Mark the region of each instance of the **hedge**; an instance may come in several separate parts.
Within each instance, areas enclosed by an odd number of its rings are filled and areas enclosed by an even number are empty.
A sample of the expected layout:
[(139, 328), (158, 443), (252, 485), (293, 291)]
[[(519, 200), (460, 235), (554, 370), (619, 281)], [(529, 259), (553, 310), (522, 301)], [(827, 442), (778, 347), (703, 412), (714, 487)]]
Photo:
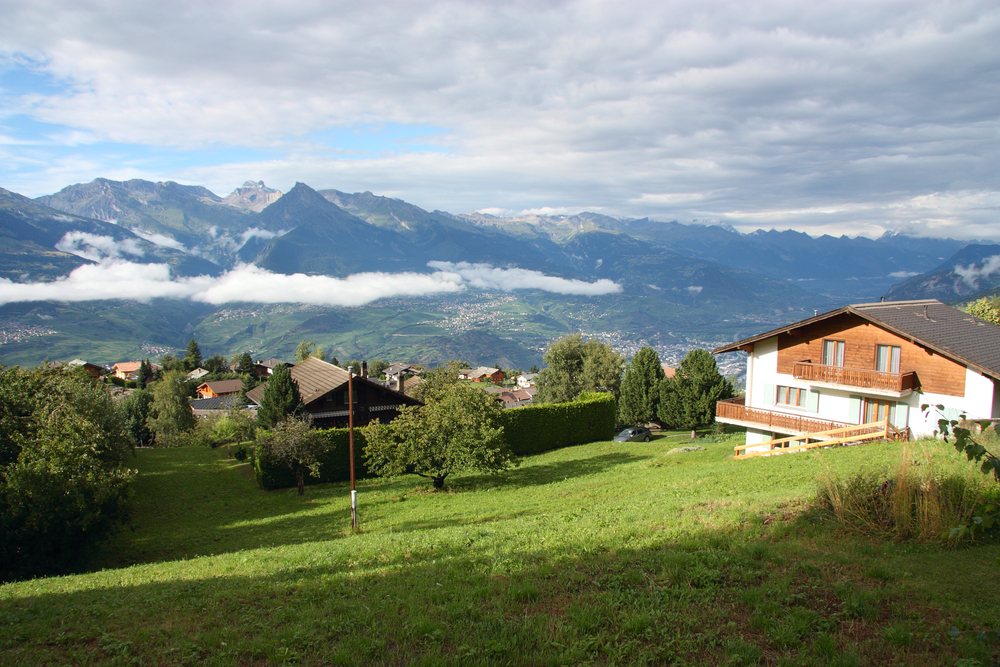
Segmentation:
[[(319, 478), (307, 474), (306, 484), (311, 484), (346, 481), (350, 479), (349, 429), (344, 428), (333, 428), (319, 431), (327, 438), (328, 449), (320, 458)], [(295, 477), (291, 469), (261, 448), (256, 448), (254, 463), (256, 479), (261, 488), (267, 490), (297, 487)], [(363, 432), (359, 429), (355, 429), (354, 439), (355, 451), (355, 478), (371, 477), (364, 464), (364, 454), (366, 442)]]
[[(616, 418), (616, 405), (613, 396), (607, 393), (585, 392), (575, 402), (522, 407), (503, 411), (502, 418), (507, 442), (516, 455), (525, 456), (563, 447), (613, 439)], [(306, 484), (347, 481), (350, 477), (349, 462), (349, 430), (336, 428), (321, 430), (329, 444), (329, 449), (320, 459), (320, 477), (307, 476)], [(254, 464), (257, 483), (265, 490), (296, 487), (296, 481), (292, 471), (267, 452), (257, 448)], [(371, 477), (364, 464), (366, 442), (362, 430), (355, 429), (355, 475), (357, 479)]]
[(576, 401), (556, 404), (532, 405), (503, 411), (503, 418), (506, 439), (513, 452), (520, 456), (530, 455), (558, 448), (613, 439), (616, 419), (616, 404), (612, 394), (595, 392), (583, 392)]

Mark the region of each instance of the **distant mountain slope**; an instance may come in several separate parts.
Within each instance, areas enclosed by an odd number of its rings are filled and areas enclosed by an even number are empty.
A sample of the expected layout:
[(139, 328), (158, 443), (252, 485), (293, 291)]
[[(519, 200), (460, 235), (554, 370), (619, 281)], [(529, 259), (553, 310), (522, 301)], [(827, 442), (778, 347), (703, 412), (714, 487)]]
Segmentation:
[[(17, 194), (0, 188), (0, 276), (13, 280), (29, 281), (50, 280), (65, 275), (82, 264), (91, 263), (96, 256), (88, 259), (72, 253), (73, 243), (58, 246), (70, 233), (87, 234), (111, 239), (113, 243), (104, 245), (121, 249), (121, 258), (136, 262), (168, 263), (175, 275), (216, 275), (221, 272), (221, 268), (207, 260), (154, 244), (138, 237), (125, 228), (109, 223), (64, 213)], [(87, 244), (76, 243), (77, 252)]]
[(259, 212), (282, 197), (282, 193), (278, 190), (266, 187), (262, 181), (247, 181), (221, 201), (225, 204), (246, 211)]
[(462, 217), (439, 211), (429, 212), (401, 200), (377, 196), (369, 192), (348, 194), (333, 189), (318, 192), (332, 202), (371, 224), (397, 232), (422, 250), (429, 260), (456, 262), (487, 263), (494, 265), (514, 265), (558, 275), (567, 275), (567, 263), (560, 260), (561, 248), (549, 239), (541, 236), (520, 237), (473, 225)]
[[(427, 269), (425, 254), (403, 236), (393, 231), (369, 224), (344, 210), (304, 184), (298, 182), (293, 189), (259, 213), (257, 219), (269, 228), (288, 228), (293, 230), (282, 236), (272, 239), (254, 259), (254, 263), (271, 271), (288, 274), (294, 273), (321, 274), (342, 277), (356, 272), (375, 271), (393, 272), (406, 270)], [(248, 254), (241, 252), (241, 258), (249, 259)]]
[(228, 265), (246, 229), (262, 226), (252, 218), (254, 213), (228, 205), (218, 196), (201, 186), (185, 186), (171, 181), (155, 183), (138, 179), (122, 182), (99, 178), (89, 183), (69, 186), (55, 194), (36, 198), (37, 202), (58, 210), (107, 222), (112, 222), (145, 235), (161, 235), (190, 251), (209, 256), (218, 263)]
[(949, 303), (965, 299), (1000, 288), (1000, 245), (990, 245), (970, 244), (927, 273), (913, 277), (892, 287), (887, 295), (893, 300), (899, 300), (933, 298)]

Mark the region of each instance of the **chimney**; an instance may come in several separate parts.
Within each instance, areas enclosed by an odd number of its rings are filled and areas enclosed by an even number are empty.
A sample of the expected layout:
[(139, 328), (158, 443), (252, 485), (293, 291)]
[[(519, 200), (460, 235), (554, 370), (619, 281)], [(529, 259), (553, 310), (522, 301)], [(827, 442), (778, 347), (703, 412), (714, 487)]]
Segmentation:
[(360, 376), (366, 378), (368, 374), (368, 366), (366, 361), (362, 361), (361, 364), (361, 371)]
[(405, 377), (401, 372), (398, 377), (397, 387), (397, 391), (400, 393), (405, 394)]

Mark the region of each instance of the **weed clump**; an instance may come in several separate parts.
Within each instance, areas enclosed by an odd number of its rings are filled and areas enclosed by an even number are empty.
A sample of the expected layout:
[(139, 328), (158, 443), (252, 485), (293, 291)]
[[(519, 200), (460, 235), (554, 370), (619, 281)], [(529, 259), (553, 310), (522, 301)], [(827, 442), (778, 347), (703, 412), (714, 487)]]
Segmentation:
[(850, 531), (859, 534), (883, 536), (899, 541), (907, 540), (945, 543), (951, 546), (998, 533), (994, 518), (1000, 498), (1000, 488), (988, 479), (974, 474), (944, 474), (928, 461), (924, 464), (913, 459), (911, 448), (903, 448), (900, 464), (895, 471), (861, 473), (842, 481), (829, 472), (822, 480), (817, 495), (817, 506)]

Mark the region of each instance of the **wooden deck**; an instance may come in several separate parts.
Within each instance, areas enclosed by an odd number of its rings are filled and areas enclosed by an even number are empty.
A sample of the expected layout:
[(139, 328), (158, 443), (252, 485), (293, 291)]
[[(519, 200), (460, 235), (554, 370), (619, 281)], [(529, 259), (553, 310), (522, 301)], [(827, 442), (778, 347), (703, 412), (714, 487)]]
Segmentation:
[[(886, 419), (882, 421), (856, 425), (851, 425), (835, 429), (784, 438), (776, 438), (769, 441), (750, 445), (740, 445), (734, 448), (736, 458), (740, 459), (777, 454), (797, 452), (815, 448), (849, 444), (859, 444), (863, 442), (877, 440), (909, 440), (909, 429), (899, 430)], [(745, 451), (751, 448), (755, 451)]]
[(900, 393), (913, 390), (915, 385), (915, 372), (895, 373), (864, 369), (825, 365), (806, 362), (795, 362), (793, 368), (793, 377), (809, 382), (816, 382), (853, 388)]
[(719, 420), (735, 422), (742, 426), (749, 426), (781, 433), (799, 434), (823, 431), (844, 427), (849, 425), (841, 422), (812, 419), (798, 415), (793, 415), (770, 410), (745, 407), (745, 396), (717, 402), (716, 418)]

